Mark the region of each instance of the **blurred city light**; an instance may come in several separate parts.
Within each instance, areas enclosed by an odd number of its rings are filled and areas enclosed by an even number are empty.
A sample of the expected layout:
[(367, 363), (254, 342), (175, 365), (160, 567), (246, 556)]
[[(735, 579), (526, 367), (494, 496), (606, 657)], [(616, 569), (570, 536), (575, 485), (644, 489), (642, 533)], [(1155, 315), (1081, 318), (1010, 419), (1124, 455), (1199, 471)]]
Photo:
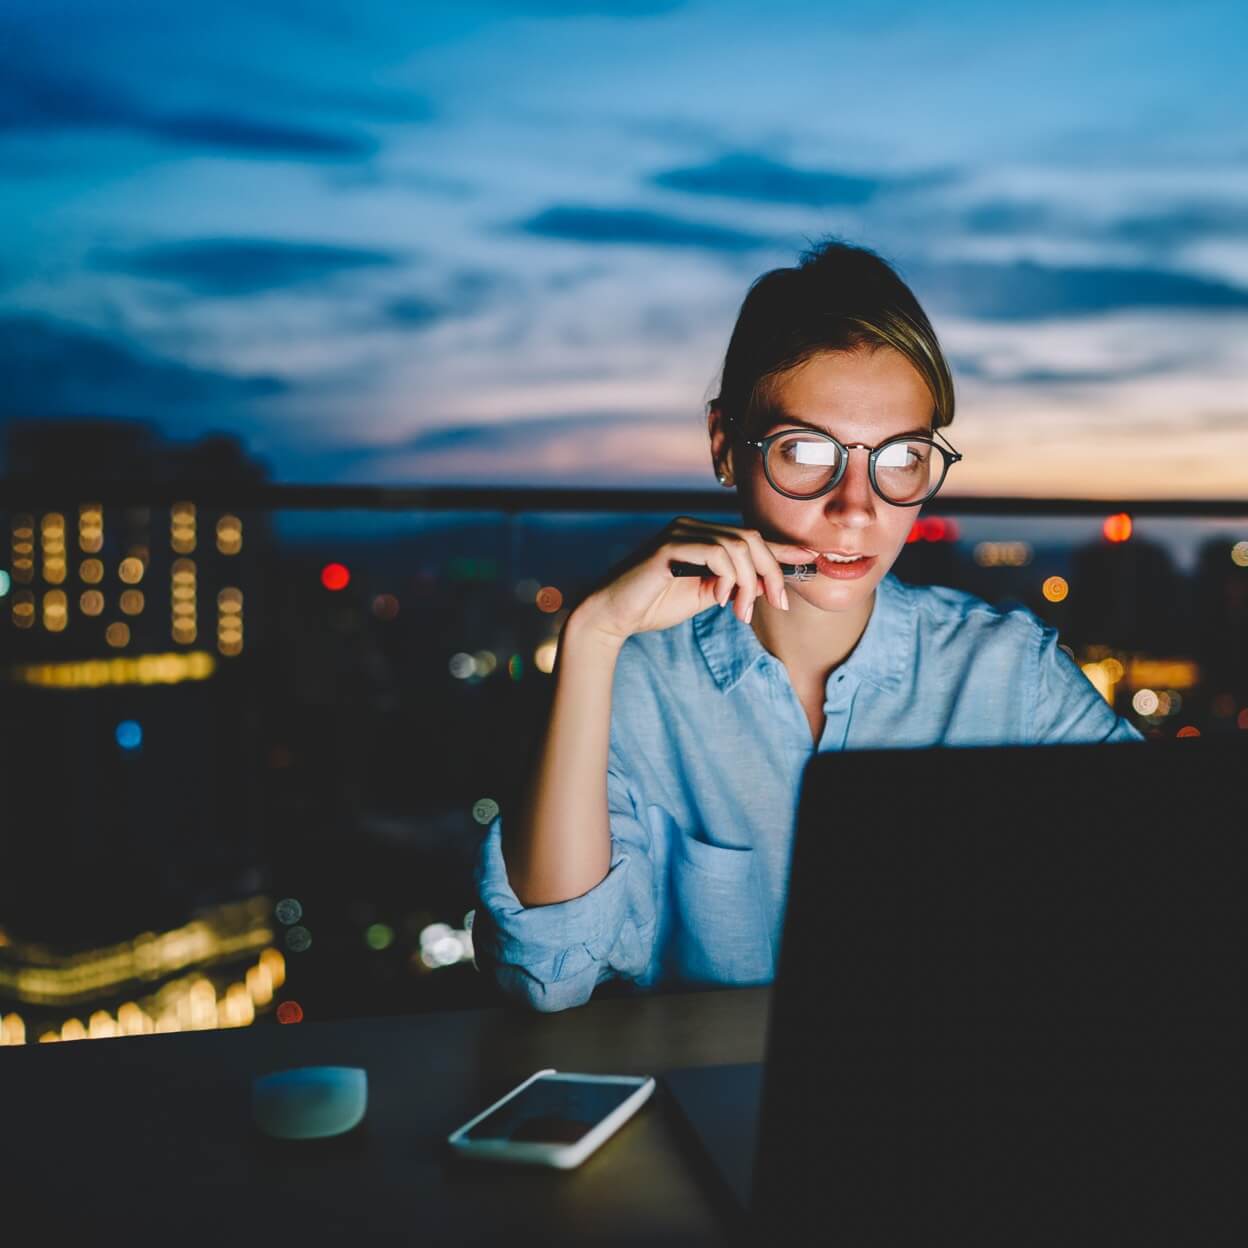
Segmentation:
[(11, 582), (10, 574), (6, 571), (0, 569), (0, 597), (5, 597), (8, 593), (10, 588)]
[(1231, 557), (1232, 561), (1236, 566), (1248, 568), (1248, 541), (1239, 541), (1234, 544), (1231, 549)]
[(399, 610), (399, 600), (394, 594), (385, 593), (376, 596), (372, 603), (372, 611), (376, 618), (385, 621), (390, 621), (397, 617)]
[(1021, 541), (985, 541), (977, 544), (974, 549), (973, 556), (977, 564), (982, 567), (1022, 567), (1031, 562), (1032, 550), (1028, 543)]
[(321, 583), (329, 591), (340, 591), (348, 585), (350, 580), (350, 573), (346, 566), (340, 563), (329, 563), (322, 568), (321, 575)]
[(127, 720), (119, 723), (116, 728), (115, 735), (118, 745), (122, 748), (128, 750), (138, 749), (141, 745), (143, 736), (141, 726), (137, 721)]
[(276, 1016), (279, 1023), (288, 1025), (300, 1023), (304, 1017), (303, 1009), (297, 1001), (288, 1000), (283, 1002), (277, 1007)]
[(303, 908), (299, 901), (293, 898), (286, 898), (279, 901), (274, 908), (275, 916), (281, 924), (288, 926), (298, 923), (303, 915)]
[(1132, 699), (1132, 707), (1139, 715), (1146, 716), (1154, 714), (1157, 710), (1160, 703), (1160, 699), (1155, 691), (1149, 688), (1141, 688), (1136, 691)]
[(556, 663), (558, 643), (556, 639), (548, 639), (537, 646), (534, 653), (534, 666), (541, 672), (548, 674), (553, 672)]
[(538, 591), (535, 600), (538, 610), (548, 614), (558, 611), (563, 602), (563, 596), (560, 590), (553, 586), (545, 586)]
[(369, 948), (375, 951), (381, 951), (389, 947), (395, 939), (394, 929), (385, 923), (374, 923), (367, 928), (364, 935), (365, 942)]
[(472, 809), (472, 814), (475, 821), (480, 824), (485, 825), (491, 822), (499, 812), (499, 805), (494, 799), (486, 797), (475, 802)]
[(1106, 518), (1102, 527), (1103, 536), (1109, 541), (1116, 543), (1127, 541), (1131, 537), (1133, 529), (1132, 520), (1129, 514), (1125, 513), (1116, 513)]
[(1063, 602), (1069, 595), (1069, 584), (1063, 577), (1054, 575), (1048, 578), (1043, 582), (1042, 593), (1046, 600), (1054, 603)]

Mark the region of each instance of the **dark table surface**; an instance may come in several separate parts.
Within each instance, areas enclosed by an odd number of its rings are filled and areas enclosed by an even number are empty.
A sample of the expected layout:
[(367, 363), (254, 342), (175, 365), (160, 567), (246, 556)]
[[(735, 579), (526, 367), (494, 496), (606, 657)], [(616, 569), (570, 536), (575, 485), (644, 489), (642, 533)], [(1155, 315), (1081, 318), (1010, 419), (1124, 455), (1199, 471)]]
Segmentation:
[[(0, 1182), (7, 1227), (35, 1232), (33, 1242), (55, 1245), (88, 1235), (120, 1243), (308, 1244), (325, 1243), (463, 1244), (484, 1241), (715, 1243), (725, 1238), (725, 1216), (661, 1093), (576, 1170), (565, 1172), (457, 1161), (443, 1146), (448, 1133), (538, 1068), (650, 1075), (679, 1067), (761, 1060), (770, 993), (766, 988), (603, 999), (564, 1013), (544, 1015), (503, 1008), (28, 1046), (0, 1053)], [(337, 1140), (274, 1142), (254, 1131), (250, 1117), (251, 1078), (270, 1071), (315, 1063), (360, 1066), (369, 1072), (369, 1106), (362, 1126)]]

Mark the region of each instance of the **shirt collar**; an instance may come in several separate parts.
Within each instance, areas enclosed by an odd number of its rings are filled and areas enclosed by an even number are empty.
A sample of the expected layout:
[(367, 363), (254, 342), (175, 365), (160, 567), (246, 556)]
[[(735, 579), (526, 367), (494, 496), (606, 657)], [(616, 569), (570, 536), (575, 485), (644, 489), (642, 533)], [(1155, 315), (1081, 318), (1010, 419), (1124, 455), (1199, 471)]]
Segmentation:
[[(907, 586), (889, 572), (878, 584), (871, 616), (855, 648), (836, 671), (864, 679), (889, 693), (901, 688), (906, 671), (914, 660), (915, 634), (915, 607)], [(707, 666), (721, 691), (728, 694), (755, 664), (771, 657), (750, 626), (740, 621), (732, 609), (715, 605), (693, 617), (693, 631)]]

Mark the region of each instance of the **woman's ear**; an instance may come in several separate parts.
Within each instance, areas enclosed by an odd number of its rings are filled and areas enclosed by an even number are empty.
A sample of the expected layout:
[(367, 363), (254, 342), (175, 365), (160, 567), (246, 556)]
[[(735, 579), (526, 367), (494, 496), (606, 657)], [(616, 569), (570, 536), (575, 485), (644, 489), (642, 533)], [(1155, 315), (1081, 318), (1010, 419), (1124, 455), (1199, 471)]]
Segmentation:
[(727, 423), (720, 408), (712, 404), (708, 411), (708, 431), (711, 447), (712, 466), (721, 485), (729, 486), (734, 483), (731, 440), (728, 434)]

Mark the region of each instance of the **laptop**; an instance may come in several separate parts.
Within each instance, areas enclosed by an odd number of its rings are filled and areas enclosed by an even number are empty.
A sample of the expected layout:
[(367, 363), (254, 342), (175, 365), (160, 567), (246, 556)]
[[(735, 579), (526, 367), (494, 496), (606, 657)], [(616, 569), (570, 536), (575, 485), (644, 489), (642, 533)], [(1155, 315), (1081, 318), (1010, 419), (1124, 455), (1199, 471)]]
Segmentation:
[(663, 1080), (732, 1225), (768, 1239), (814, 1226), (847, 1244), (995, 1244), (1190, 1241), (1198, 1224), (1207, 1242), (1247, 1242), (1240, 1161), (1248, 1128), (1243, 1071), (1248, 1061), (1248, 734), (1140, 743), (828, 752), (811, 757), (803, 776), (783, 937), (772, 998), (765, 1064), (670, 1071)]

